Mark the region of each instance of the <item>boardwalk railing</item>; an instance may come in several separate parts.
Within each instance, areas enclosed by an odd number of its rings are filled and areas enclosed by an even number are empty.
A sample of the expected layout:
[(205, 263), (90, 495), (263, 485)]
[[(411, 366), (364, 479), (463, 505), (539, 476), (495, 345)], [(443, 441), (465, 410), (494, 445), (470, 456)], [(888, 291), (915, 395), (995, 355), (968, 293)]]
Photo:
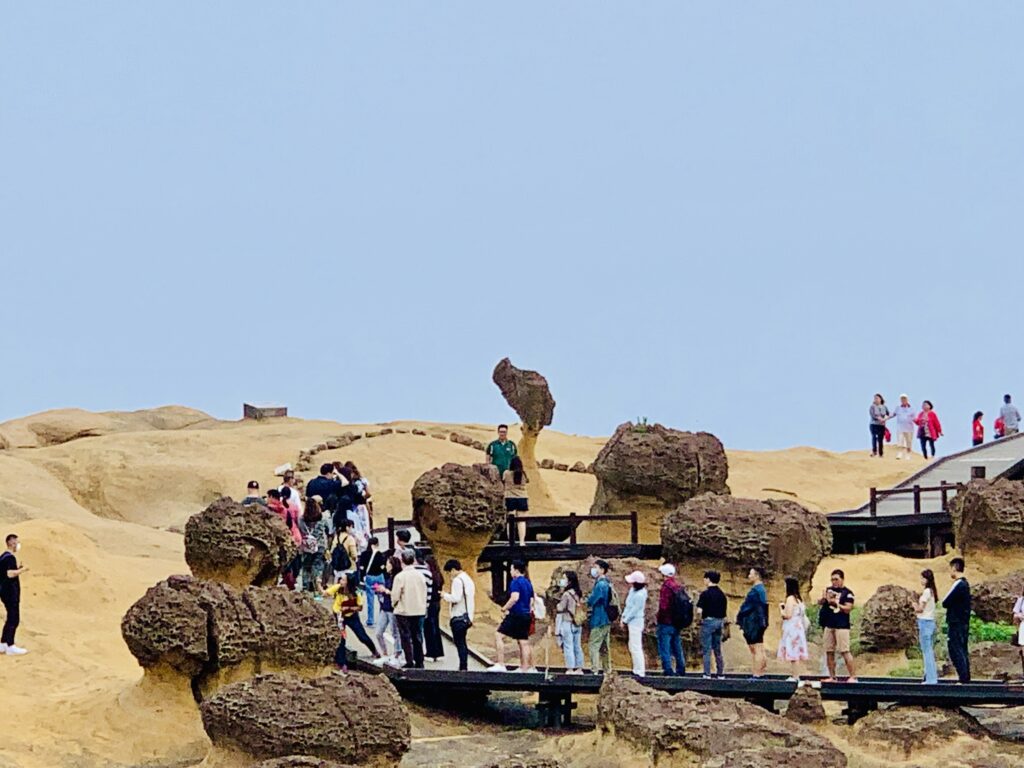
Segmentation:
[(891, 496), (904, 495), (913, 495), (913, 514), (918, 515), (922, 514), (921, 493), (933, 493), (937, 492), (941, 494), (941, 511), (948, 512), (949, 492), (958, 492), (965, 487), (963, 483), (950, 483), (943, 481), (937, 486), (928, 486), (914, 485), (910, 487), (901, 487), (886, 489), (879, 489), (874, 487), (870, 488), (869, 513), (871, 517), (876, 517), (878, 502)]

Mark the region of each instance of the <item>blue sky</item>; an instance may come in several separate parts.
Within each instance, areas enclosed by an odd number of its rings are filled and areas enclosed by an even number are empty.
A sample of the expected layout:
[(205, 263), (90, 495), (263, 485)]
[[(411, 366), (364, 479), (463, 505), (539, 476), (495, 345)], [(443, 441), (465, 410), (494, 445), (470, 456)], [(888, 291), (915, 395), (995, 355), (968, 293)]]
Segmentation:
[(1021, 4), (850, 4), (588, 3), (272, 3), (246, 2), (42, 2), (5, 4), (0, 12), (0, 257), (3, 268), (1, 420), (57, 406), (120, 410), (179, 402), (234, 419), (244, 399), (285, 402), (295, 415), (361, 422), (405, 418), (489, 422), (511, 417), (489, 375), (500, 357), (547, 374), (556, 398), (555, 429), (599, 435), (638, 415), (681, 428), (711, 430), (732, 447), (767, 448), (806, 444), (836, 449), (868, 446), (867, 407), (874, 392), (933, 399), (947, 429), (939, 453), (968, 444), (970, 415), (980, 407), (990, 426), (1004, 390), (1024, 395), (1020, 324), (1024, 93)]

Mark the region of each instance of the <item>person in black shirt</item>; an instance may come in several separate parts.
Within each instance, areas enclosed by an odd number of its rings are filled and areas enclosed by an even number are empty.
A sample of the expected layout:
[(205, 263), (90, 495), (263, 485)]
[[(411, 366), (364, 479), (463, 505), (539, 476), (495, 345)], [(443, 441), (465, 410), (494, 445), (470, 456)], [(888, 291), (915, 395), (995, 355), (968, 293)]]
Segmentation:
[(703, 657), (703, 676), (708, 679), (711, 675), (711, 658), (713, 653), (715, 660), (716, 672), (719, 677), (725, 676), (725, 669), (721, 646), (724, 621), (727, 614), (727, 598), (719, 586), (721, 575), (713, 570), (704, 573), (704, 589), (698, 598), (696, 609), (701, 617), (700, 634)]
[(250, 480), (247, 485), (246, 495), (240, 502), (243, 506), (258, 505), (266, 508), (266, 503), (259, 493), (260, 488), (257, 480)]
[(836, 672), (836, 653), (841, 654), (848, 671), (848, 682), (856, 682), (855, 672), (850, 642), (850, 613), (854, 606), (855, 595), (844, 585), (845, 575), (841, 569), (835, 569), (830, 576), (831, 586), (825, 590), (819, 604), (819, 623), (824, 629), (824, 647), (829, 676), (824, 682), (835, 682)]
[(6, 549), (0, 556), (0, 599), (6, 611), (6, 618), (0, 637), (0, 653), (11, 656), (23, 655), (28, 651), (15, 645), (15, 634), (20, 622), (20, 575), (30, 570), (24, 566), (19, 567), (15, 555), (21, 549), (17, 534), (8, 534), (5, 539)]
[(946, 619), (948, 627), (948, 655), (957, 671), (959, 682), (968, 684), (971, 680), (970, 663), (968, 648), (968, 634), (971, 611), (971, 595), (969, 583), (964, 575), (965, 561), (958, 557), (950, 560), (950, 576), (953, 581), (953, 585), (941, 603), (946, 610)]
[(387, 558), (384, 553), (379, 550), (379, 539), (375, 535), (368, 540), (368, 547), (359, 555), (357, 562), (365, 587), (367, 607), (367, 619), (366, 626), (374, 626), (375, 610), (378, 597), (375, 588), (377, 584), (384, 585), (385, 581), (384, 573)]
[(334, 466), (329, 463), (323, 463), (320, 468), (320, 475), (312, 480), (306, 485), (305, 494), (308, 499), (319, 495), (326, 518), (334, 522), (332, 514), (337, 506), (337, 499), (341, 492), (342, 486), (341, 481), (334, 476)]

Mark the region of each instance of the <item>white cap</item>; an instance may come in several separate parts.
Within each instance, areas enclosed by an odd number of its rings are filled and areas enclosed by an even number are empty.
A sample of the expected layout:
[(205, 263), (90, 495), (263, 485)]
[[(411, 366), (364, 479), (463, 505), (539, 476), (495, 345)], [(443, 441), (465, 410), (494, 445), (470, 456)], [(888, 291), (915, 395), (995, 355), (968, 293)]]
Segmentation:
[(637, 570), (624, 577), (626, 582), (632, 584), (646, 584), (646, 579), (645, 574), (641, 571)]
[(659, 566), (659, 571), (663, 576), (667, 577), (671, 577), (676, 574), (676, 570), (674, 565), (670, 563), (665, 563)]
[(909, 400), (909, 396), (908, 395), (904, 393), (899, 395), (900, 399), (905, 399)]

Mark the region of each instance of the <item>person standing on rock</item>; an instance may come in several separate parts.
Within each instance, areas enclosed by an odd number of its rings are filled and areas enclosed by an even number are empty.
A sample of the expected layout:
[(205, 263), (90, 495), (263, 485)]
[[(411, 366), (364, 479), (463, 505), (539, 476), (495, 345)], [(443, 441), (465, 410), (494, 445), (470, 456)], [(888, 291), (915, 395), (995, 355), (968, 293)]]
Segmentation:
[(721, 578), (720, 572), (712, 570), (704, 572), (704, 589), (698, 598), (696, 608), (701, 618), (700, 634), (703, 656), (703, 674), (706, 679), (711, 677), (711, 659), (714, 654), (717, 677), (723, 677), (725, 673), (724, 661), (721, 647), (724, 624), (727, 613), (727, 597), (719, 586)]
[(779, 605), (782, 622), (782, 635), (777, 652), (777, 657), (781, 660), (791, 663), (793, 673), (789, 679), (798, 682), (800, 675), (800, 663), (809, 660), (809, 654), (806, 634), (808, 623), (806, 617), (806, 610), (800, 594), (798, 579), (788, 575), (785, 579), (786, 600)]
[(632, 664), (632, 673), (636, 676), (641, 677), (645, 676), (646, 670), (645, 659), (642, 642), (648, 593), (645, 574), (638, 570), (626, 575), (625, 580), (630, 586), (621, 617), (621, 624), (628, 630), (628, 647)]
[(1012, 398), (1010, 394), (1005, 394), (1003, 399), (1004, 403), (1000, 410), (1000, 417), (1003, 422), (1003, 434), (1006, 438), (1019, 432), (1019, 426), (1021, 418), (1019, 411), (1012, 403)]
[[(509, 469), (504, 472), (502, 476), (504, 487), (504, 495), (506, 512), (521, 517), (529, 511), (528, 494), (528, 484), (529, 480), (523, 468), (521, 457), (515, 456), (511, 459)], [(526, 530), (526, 522), (519, 522), (517, 527), (520, 543), (525, 542)]]
[(523, 561), (517, 560), (511, 563), (512, 580), (509, 586), (509, 598), (502, 607), (502, 621), (496, 633), (496, 662), (487, 671), (503, 672), (508, 670), (504, 663), (504, 636), (517, 641), (520, 654), (519, 672), (537, 672), (532, 663), (532, 649), (530, 645), (529, 638), (532, 631), (534, 590), (532, 584), (526, 575), (526, 565)]
[[(611, 621), (617, 618), (618, 608), (614, 601), (613, 592), (607, 577), (610, 566), (606, 561), (598, 559), (590, 569), (591, 577), (595, 579), (595, 584), (587, 600), (587, 605), (590, 610), (589, 628), (590, 632), (588, 645), (592, 670), (594, 674), (601, 674), (603, 670), (610, 672), (612, 668), (610, 642)], [(605, 653), (603, 667), (601, 649), (604, 645)]]
[(657, 625), (656, 630), (657, 645), (663, 674), (667, 676), (676, 675), (682, 677), (685, 673), (685, 658), (682, 642), (680, 628), (676, 626), (676, 618), (673, 613), (673, 606), (676, 600), (677, 592), (684, 589), (683, 585), (676, 581), (676, 567), (670, 563), (664, 563), (659, 568), (659, 572), (665, 577), (659, 592), (659, 604), (656, 620)]
[(558, 586), (562, 591), (556, 607), (556, 618), (555, 633), (563, 652), (567, 674), (583, 674), (584, 661), (581, 641), (582, 631), (580, 616), (580, 610), (582, 603), (582, 592), (576, 572), (572, 570), (566, 570), (559, 579)]
[(970, 586), (964, 575), (965, 563), (964, 558), (956, 557), (950, 561), (950, 576), (954, 583), (941, 603), (946, 610), (946, 619), (948, 627), (948, 655), (956, 670), (960, 684), (971, 682), (970, 661), (968, 650), (969, 623), (971, 612), (971, 597)]
[(258, 505), (266, 508), (267, 505), (264, 499), (260, 496), (259, 491), (260, 487), (258, 481), (254, 480), (250, 480), (247, 485), (246, 495), (240, 503), (244, 506), (254, 505)]
[(508, 439), (508, 425), (500, 424), (497, 429), (498, 439), (493, 441), (487, 446), (486, 453), (488, 459), (498, 470), (499, 477), (504, 477), (505, 472), (510, 469), (512, 458), (517, 457), (517, 447), (515, 443)]
[(415, 556), (411, 550), (403, 550), (401, 554), (402, 570), (394, 577), (392, 589), (392, 602), (405, 658), (405, 668), (424, 668), (424, 661), (422, 628), (427, 609), (428, 590), (426, 582), (421, 572), (415, 568)]
[(983, 419), (984, 415), (982, 411), (976, 411), (973, 417), (972, 426), (972, 446), (976, 447), (983, 444), (985, 431), (983, 423)]
[(749, 571), (748, 578), (752, 585), (741, 606), (737, 615), (736, 623), (740, 627), (752, 657), (752, 677), (757, 678), (763, 677), (767, 670), (767, 661), (764, 649), (763, 640), (768, 623), (768, 605), (767, 592), (763, 582), (765, 574), (764, 569), (754, 565)]
[(442, 591), (442, 599), (450, 604), (450, 627), (459, 658), (459, 671), (468, 671), (468, 653), (467, 634), (475, 615), (475, 585), (472, 579), (462, 568), (460, 561), (450, 558), (444, 565), (444, 573), (454, 574), (451, 581), (451, 592)]
[(909, 459), (913, 452), (913, 441), (916, 430), (916, 413), (907, 394), (900, 394), (900, 405), (895, 407), (893, 415), (896, 429), (896, 441), (899, 451), (896, 456), (897, 460)]
[(919, 632), (919, 643), (922, 654), (924, 670), (924, 684), (937, 684), (937, 668), (934, 650), (934, 641), (936, 629), (935, 610), (937, 589), (932, 569), (926, 569), (921, 572), (920, 577), (922, 592), (919, 598), (914, 604)]
[(918, 435), (923, 456), (928, 459), (928, 448), (931, 447), (931, 457), (935, 458), (935, 441), (942, 436), (941, 424), (930, 400), (925, 400), (922, 405), (922, 409), (914, 421), (918, 427)]
[(835, 569), (830, 575), (830, 587), (825, 590), (820, 601), (819, 622), (824, 631), (824, 647), (829, 677), (823, 682), (836, 682), (836, 653), (841, 655), (847, 668), (850, 682), (856, 682), (855, 671), (850, 642), (850, 614), (854, 606), (855, 596), (845, 585), (845, 573), (840, 569)]
[(6, 617), (0, 637), (0, 654), (11, 656), (23, 655), (28, 652), (15, 644), (15, 635), (20, 622), (20, 599), (21, 595), (20, 576), (30, 570), (25, 566), (19, 567), (16, 556), (21, 547), (19, 537), (13, 533), (7, 535), (5, 539), (6, 550), (0, 554), (0, 599), (6, 611)]
[(881, 394), (875, 393), (872, 404), (869, 408), (869, 427), (872, 443), (872, 456), (882, 457), (884, 453), (884, 438), (887, 420), (891, 418), (890, 413)]

